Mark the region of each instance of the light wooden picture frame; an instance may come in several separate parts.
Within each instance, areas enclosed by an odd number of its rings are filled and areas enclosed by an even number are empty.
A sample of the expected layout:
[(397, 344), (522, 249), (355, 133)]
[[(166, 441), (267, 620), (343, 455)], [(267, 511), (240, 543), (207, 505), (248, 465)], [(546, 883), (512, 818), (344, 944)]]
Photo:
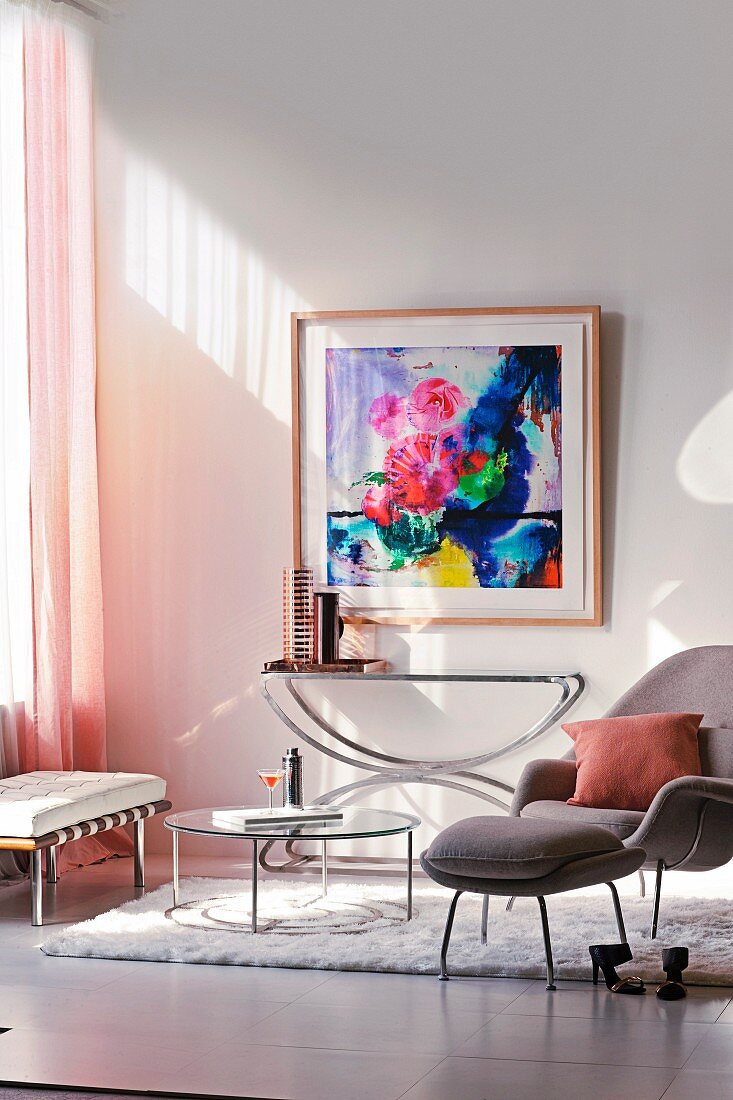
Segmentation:
[(553, 306), (531, 307), (309, 312), (292, 314), (292, 438), (295, 566), (313, 568), (316, 587), (337, 589), (346, 621), (403, 625), (439, 623), (596, 627), (602, 625), (600, 418), (600, 306)]

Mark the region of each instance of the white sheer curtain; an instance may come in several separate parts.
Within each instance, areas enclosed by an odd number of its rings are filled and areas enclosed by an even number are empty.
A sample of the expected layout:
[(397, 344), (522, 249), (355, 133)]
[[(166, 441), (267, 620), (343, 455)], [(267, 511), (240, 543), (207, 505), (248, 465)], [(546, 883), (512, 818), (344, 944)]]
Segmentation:
[(0, 0), (0, 776), (18, 773), (19, 726), (24, 720), (24, 703), (32, 689), (32, 613), (29, 514), (29, 425), (26, 263), (23, 47), (23, 12), (19, 6)]
[[(38, 769), (107, 770), (96, 452), (91, 40), (84, 16), (46, 0), (0, 0), (0, 776)], [(102, 838), (88, 837), (64, 846), (59, 869), (132, 851), (128, 835), (115, 831)], [(24, 861), (0, 854), (0, 878), (15, 875)]]

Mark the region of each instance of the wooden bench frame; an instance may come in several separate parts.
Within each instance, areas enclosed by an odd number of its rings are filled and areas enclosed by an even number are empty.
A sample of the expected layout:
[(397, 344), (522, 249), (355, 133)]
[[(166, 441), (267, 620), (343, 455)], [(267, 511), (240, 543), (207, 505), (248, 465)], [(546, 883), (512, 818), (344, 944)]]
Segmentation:
[(0, 837), (0, 850), (10, 850), (30, 853), (30, 870), (32, 909), (32, 926), (43, 925), (43, 884), (41, 860), (42, 852), (46, 851), (46, 881), (49, 886), (55, 886), (57, 879), (57, 848), (67, 842), (106, 831), (130, 823), (134, 823), (134, 884), (136, 888), (144, 888), (144, 823), (146, 818), (171, 809), (172, 803), (166, 799), (107, 814), (99, 818), (82, 821), (39, 837)]

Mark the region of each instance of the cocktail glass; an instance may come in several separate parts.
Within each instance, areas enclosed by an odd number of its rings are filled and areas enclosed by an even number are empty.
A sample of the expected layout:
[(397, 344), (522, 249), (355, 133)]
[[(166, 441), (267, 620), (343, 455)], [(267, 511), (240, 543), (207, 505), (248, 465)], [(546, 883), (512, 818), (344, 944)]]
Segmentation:
[(269, 797), (269, 810), (272, 811), (273, 807), (273, 792), (282, 780), (285, 774), (283, 768), (277, 769), (268, 769), (258, 770), (258, 775), (260, 779), (267, 788)]

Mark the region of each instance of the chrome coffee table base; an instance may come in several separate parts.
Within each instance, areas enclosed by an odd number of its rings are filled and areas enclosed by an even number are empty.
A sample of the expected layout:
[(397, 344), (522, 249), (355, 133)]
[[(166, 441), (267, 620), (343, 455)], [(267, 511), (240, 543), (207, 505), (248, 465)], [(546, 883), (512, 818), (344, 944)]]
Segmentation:
[[(251, 920), (251, 932), (258, 933), (258, 865), (268, 870), (281, 868), (272, 868), (262, 861), (257, 849), (261, 843), (266, 847), (272, 846), (273, 841), (253, 839), (252, 844)], [(413, 877), (412, 832), (407, 832), (406, 889), (406, 921), (412, 920), (413, 904)], [(179, 832), (173, 832), (173, 909), (180, 905), (180, 886), (178, 844)], [(322, 874), (322, 897), (326, 897), (328, 893), (327, 841), (323, 839), (321, 860)]]
[(263, 863), (264, 854), (276, 840), (285, 840), (288, 847), (295, 840), (321, 841), (321, 875), (322, 897), (328, 895), (328, 875), (327, 846), (329, 841), (405, 834), (407, 843), (406, 878), (406, 921), (412, 920), (413, 902), (413, 852), (412, 833), (421, 823), (419, 818), (404, 813), (348, 807), (344, 809), (343, 821), (330, 825), (314, 822), (289, 828), (248, 830), (219, 825), (214, 817), (221, 812), (214, 809), (193, 811), (172, 815), (165, 819), (165, 826), (172, 831), (172, 871), (173, 910), (180, 906), (179, 836), (183, 833), (249, 841), (252, 846), (251, 908), (250, 919), (251, 933), (258, 933), (258, 868), (261, 866), (268, 870), (280, 870)]

